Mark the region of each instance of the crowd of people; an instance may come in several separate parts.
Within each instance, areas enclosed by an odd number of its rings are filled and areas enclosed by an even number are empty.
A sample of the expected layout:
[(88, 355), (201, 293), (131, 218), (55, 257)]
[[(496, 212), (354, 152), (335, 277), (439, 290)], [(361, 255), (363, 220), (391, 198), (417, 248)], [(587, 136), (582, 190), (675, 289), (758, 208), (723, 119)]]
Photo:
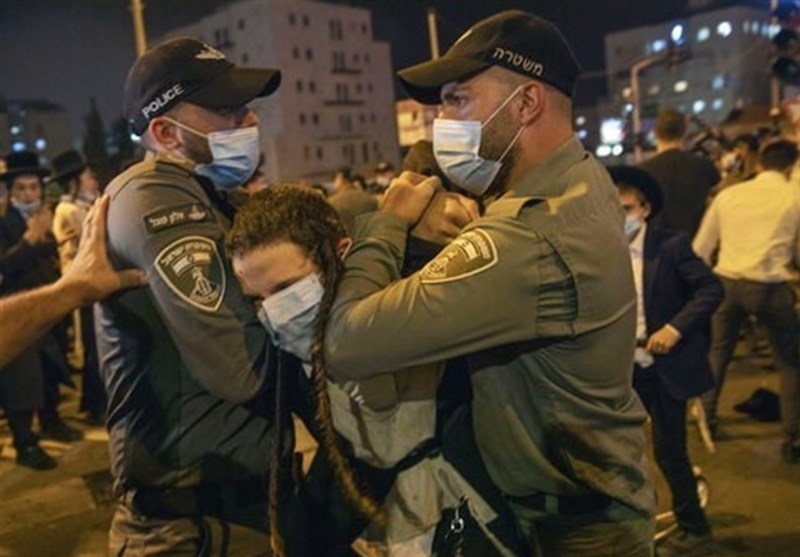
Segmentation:
[[(81, 409), (89, 422), (107, 427), (116, 505), (108, 548), (112, 555), (346, 556), (358, 550), (388, 556), (648, 557), (653, 555), (655, 494), (645, 449), (648, 416), (656, 463), (667, 481), (679, 530), (656, 548), (659, 556), (714, 554), (714, 537), (700, 501), (686, 442), (687, 401), (701, 396), (712, 436), (723, 438), (717, 415), (719, 396), (742, 323), (754, 317), (766, 330), (781, 377), (782, 459), (800, 462), (800, 332), (793, 288), (800, 255), (800, 184), (796, 177), (798, 146), (788, 139), (740, 136), (721, 166), (686, 149), (686, 116), (673, 109), (662, 110), (656, 122), (657, 153), (639, 166), (602, 167), (572, 132), (572, 96), (580, 65), (556, 26), (530, 13), (509, 10), (475, 23), (441, 58), (410, 67), (397, 74), (409, 95), (421, 103), (441, 105), (431, 140), (413, 146), (400, 171), (382, 162), (369, 182), (346, 167), (335, 172), (331, 187), (298, 183), (266, 184), (253, 101), (279, 90), (280, 69), (237, 67), (215, 48), (191, 38), (170, 39), (137, 58), (124, 84), (125, 114), (147, 155), (102, 188), (81, 153), (70, 150), (43, 168), (34, 152), (9, 153), (2, 176), (10, 197), (2, 217), (0, 398), (20, 464), (41, 471), (57, 464), (39, 445), (39, 436), (72, 442), (81, 436), (58, 416), (59, 388), (81, 369)], [(295, 446), (295, 419), (301, 419), (319, 445), (308, 470), (302, 470)]]

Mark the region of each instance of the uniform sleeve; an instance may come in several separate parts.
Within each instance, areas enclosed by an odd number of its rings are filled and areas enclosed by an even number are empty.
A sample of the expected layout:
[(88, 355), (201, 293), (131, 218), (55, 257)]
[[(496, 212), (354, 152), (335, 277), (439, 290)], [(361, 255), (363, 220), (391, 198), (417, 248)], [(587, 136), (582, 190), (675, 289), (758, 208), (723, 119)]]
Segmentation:
[(194, 379), (207, 390), (221, 398), (236, 402), (245, 402), (257, 394), (267, 376), (270, 345), (249, 301), (243, 295), (223, 251), (224, 227), (202, 196), (177, 187), (148, 184), (135, 187), (129, 184), (112, 200), (109, 211), (109, 246), (115, 261), (126, 267), (135, 267), (145, 271), (153, 300), (186, 366)]
[(535, 337), (539, 295), (541, 260), (553, 256), (545, 248), (545, 243), (520, 228), (493, 221), (480, 221), (447, 246), (421, 270), (404, 279), (400, 278), (406, 231), (403, 223), (386, 215), (375, 214), (362, 232), (346, 261), (346, 269), (328, 321), (326, 336), (326, 359), (332, 374), (341, 380), (358, 380), (384, 372), (452, 358), (488, 348)]

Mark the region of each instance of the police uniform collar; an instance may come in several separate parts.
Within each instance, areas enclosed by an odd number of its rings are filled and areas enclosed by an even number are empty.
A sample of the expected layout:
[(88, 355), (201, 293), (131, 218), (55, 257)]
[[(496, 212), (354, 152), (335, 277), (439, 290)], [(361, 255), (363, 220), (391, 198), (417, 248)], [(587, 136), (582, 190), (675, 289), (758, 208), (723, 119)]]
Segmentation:
[(515, 187), (507, 192), (501, 199), (508, 197), (534, 197), (543, 199), (558, 196), (563, 194), (567, 184), (557, 178), (564, 174), (568, 169), (579, 162), (587, 156), (583, 146), (578, 139), (573, 136), (546, 159), (526, 173)]
[(152, 158), (157, 165), (164, 164), (178, 167), (186, 172), (191, 174), (196, 166), (196, 163), (186, 158), (162, 152), (153, 154)]

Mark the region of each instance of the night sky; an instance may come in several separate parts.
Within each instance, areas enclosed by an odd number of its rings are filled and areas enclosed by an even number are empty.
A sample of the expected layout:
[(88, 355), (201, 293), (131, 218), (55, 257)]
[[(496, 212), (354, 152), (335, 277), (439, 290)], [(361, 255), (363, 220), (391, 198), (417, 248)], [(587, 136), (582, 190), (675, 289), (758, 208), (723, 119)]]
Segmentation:
[[(73, 136), (82, 134), (83, 118), (89, 107), (89, 98), (94, 95), (107, 125), (120, 115), (121, 93), (125, 75), (135, 56), (134, 38), (128, 0), (0, 0), (0, 96), (6, 99), (43, 99), (64, 105), (71, 113)], [(607, 33), (635, 26), (652, 24), (687, 15), (690, 11), (711, 9), (736, 4), (755, 5), (768, 12), (768, 0), (440, 0), (340, 0), (333, 2), (370, 8), (373, 13), (374, 38), (391, 43), (394, 67), (401, 68), (429, 58), (426, 11), (432, 2), (439, 14), (439, 37), (442, 52), (475, 21), (502, 10), (513, 8), (525, 9), (554, 21), (571, 43), (585, 71), (596, 74), (604, 66), (603, 37)], [(228, 1), (145, 0), (145, 21), (148, 37), (159, 37), (172, 28), (197, 20)], [(592, 104), (602, 87), (602, 79), (582, 79), (578, 85), (578, 104)]]

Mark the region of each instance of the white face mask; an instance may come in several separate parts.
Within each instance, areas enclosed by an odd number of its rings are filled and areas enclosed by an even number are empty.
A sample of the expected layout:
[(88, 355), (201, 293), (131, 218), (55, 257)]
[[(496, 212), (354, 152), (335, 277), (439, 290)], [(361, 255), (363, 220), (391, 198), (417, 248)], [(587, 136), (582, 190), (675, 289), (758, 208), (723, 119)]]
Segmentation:
[(483, 195), (495, 179), (502, 167), (502, 161), (513, 147), (524, 129), (522, 125), (497, 162), (485, 159), (479, 155), (482, 129), (509, 103), (520, 90), (521, 86), (511, 93), (506, 99), (483, 123), (475, 120), (455, 120), (435, 118), (433, 126), (433, 149), (436, 160), (443, 173), (456, 185), (476, 195)]
[(645, 220), (640, 215), (636, 214), (627, 214), (625, 217), (624, 227), (624, 231), (629, 240), (632, 240), (640, 230)]
[(314, 335), (314, 327), (324, 292), (324, 288), (316, 274), (310, 274), (287, 288), (263, 300), (259, 316), (270, 334), (274, 344), (280, 348), (295, 355), (303, 362), (311, 362), (311, 345)]
[(41, 209), (42, 204), (41, 200), (38, 200), (30, 202), (24, 202), (16, 200), (12, 198), (11, 202), (12, 206), (16, 209), (22, 214), (25, 219), (27, 219), (31, 217)]
[(165, 116), (171, 122), (184, 129), (207, 140), (212, 157), (212, 162), (207, 164), (200, 164), (195, 168), (195, 172), (210, 179), (218, 189), (232, 189), (245, 183), (257, 169), (260, 157), (260, 145), (258, 126), (229, 130), (212, 132), (205, 134)]

